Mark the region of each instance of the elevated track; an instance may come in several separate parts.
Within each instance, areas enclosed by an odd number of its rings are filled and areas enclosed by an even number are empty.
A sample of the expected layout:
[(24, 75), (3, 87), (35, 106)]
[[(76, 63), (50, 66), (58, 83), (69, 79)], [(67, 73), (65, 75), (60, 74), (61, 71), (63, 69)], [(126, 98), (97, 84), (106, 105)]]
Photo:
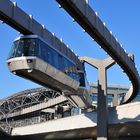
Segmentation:
[(113, 58), (124, 71), (127, 75), (132, 83), (132, 86), (126, 95), (123, 103), (127, 103), (133, 100), (137, 95), (140, 91), (140, 80), (138, 72), (134, 62), (128, 55), (124, 50), (119, 43), (112, 34), (105, 26), (101, 20), (96, 14), (86, 1), (87, 0), (56, 0), (74, 19), (82, 27), (108, 54)]

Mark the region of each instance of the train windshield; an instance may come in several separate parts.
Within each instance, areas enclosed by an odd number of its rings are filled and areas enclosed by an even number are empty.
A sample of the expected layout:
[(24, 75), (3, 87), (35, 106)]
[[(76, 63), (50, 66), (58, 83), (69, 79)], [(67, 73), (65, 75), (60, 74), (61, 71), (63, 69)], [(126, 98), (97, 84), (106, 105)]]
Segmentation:
[(37, 39), (22, 38), (24, 39), (16, 40), (13, 44), (13, 46), (10, 52), (8, 59), (11, 58), (25, 56), (37, 56), (39, 51), (38, 50)]

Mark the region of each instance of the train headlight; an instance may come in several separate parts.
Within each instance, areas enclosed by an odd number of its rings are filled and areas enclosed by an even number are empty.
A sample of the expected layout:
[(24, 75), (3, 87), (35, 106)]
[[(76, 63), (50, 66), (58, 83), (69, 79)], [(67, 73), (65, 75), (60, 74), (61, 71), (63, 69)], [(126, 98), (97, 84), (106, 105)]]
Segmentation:
[(33, 60), (31, 59), (27, 59), (27, 63), (33, 63)]
[(11, 64), (11, 62), (10, 62), (7, 63), (9, 67)]
[(30, 73), (34, 70), (31, 69), (28, 69), (27, 72)]

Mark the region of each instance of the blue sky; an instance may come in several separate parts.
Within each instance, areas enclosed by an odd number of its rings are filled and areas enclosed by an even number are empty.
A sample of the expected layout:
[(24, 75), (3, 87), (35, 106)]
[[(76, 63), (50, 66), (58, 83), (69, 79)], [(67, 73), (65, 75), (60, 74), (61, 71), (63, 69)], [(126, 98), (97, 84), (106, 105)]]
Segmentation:
[[(98, 44), (95, 43), (87, 33), (84, 33), (81, 27), (77, 23), (72, 21), (72, 19), (62, 8), (58, 8), (58, 3), (54, 0), (11, 0), (16, 1), (18, 6), (20, 7), (29, 14), (32, 14), (34, 18), (42, 24), (44, 24), (47, 29), (55, 33), (57, 37), (62, 38), (64, 42), (70, 46), (70, 48), (74, 50), (74, 52), (80, 56), (87, 56), (102, 59), (109, 57), (103, 50), (99, 48)], [(107, 0), (89, 0), (90, 4), (93, 9), (99, 13), (101, 20), (105, 22), (107, 27), (112, 31), (115, 37), (116, 37), (126, 50), (126, 51), (130, 53), (134, 53), (135, 57), (135, 60), (138, 70), (140, 69), (140, 62), (139, 64), (140, 56), (139, 54), (140, 52), (139, 42), (140, 38), (140, 14), (139, 16), (140, 10), (139, 6), (140, 4), (140, 0), (111, 0), (113, 1)], [(41, 86), (28, 81), (21, 78), (10, 73), (8, 70), (6, 63), (7, 56), (12, 44), (13, 40), (20, 35), (17, 31), (5, 24), (0, 23), (0, 49), (1, 47), (0, 56), (0, 99), (8, 96), (9, 95), (23, 90)], [(130, 83), (128, 79), (122, 71), (119, 66), (116, 65), (108, 70), (108, 83), (120, 85), (129, 85)], [(87, 76), (88, 80), (93, 82), (97, 82), (97, 70), (88, 65), (86, 65)]]

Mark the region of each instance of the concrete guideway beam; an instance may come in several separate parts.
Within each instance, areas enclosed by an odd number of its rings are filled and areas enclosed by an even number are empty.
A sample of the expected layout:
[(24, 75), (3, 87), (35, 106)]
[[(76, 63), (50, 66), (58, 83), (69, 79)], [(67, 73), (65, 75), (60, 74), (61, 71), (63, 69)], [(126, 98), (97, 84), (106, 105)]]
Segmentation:
[(83, 0), (56, 0), (74, 19), (82, 27), (108, 54), (113, 58), (126, 73), (130, 80), (131, 80), (133, 88), (132, 93), (127, 96), (124, 101), (123, 103), (127, 103), (133, 100), (140, 91), (140, 78), (137, 70), (133, 61), (124, 50), (119, 43), (112, 34), (105, 26), (104, 24), (93, 10), (88, 4), (87, 1)]
[(98, 99), (97, 116), (97, 140), (107, 140), (108, 134), (108, 109), (107, 104), (108, 106), (107, 99), (107, 72), (106, 74), (107, 69), (111, 67), (111, 66), (115, 64), (115, 62), (112, 58), (108, 58), (103, 60), (96, 59), (94, 58), (84, 57), (80, 57), (80, 60), (84, 62), (86, 62), (92, 66), (98, 69)]

